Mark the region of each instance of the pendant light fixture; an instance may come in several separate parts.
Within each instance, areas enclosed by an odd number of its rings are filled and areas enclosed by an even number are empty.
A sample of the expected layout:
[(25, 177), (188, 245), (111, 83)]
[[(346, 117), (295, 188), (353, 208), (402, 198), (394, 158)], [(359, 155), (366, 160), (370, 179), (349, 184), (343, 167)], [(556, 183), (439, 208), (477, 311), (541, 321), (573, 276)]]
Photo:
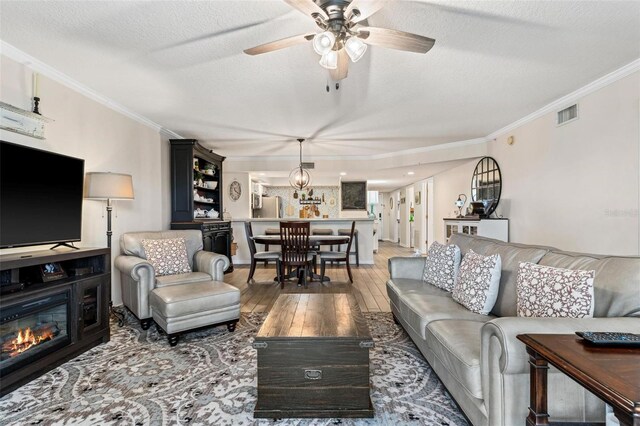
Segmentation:
[(302, 143), (306, 139), (298, 139), (299, 145), (299, 166), (292, 170), (289, 176), (289, 182), (292, 187), (297, 190), (301, 190), (308, 187), (310, 184), (311, 178), (309, 172), (303, 168), (302, 155)]

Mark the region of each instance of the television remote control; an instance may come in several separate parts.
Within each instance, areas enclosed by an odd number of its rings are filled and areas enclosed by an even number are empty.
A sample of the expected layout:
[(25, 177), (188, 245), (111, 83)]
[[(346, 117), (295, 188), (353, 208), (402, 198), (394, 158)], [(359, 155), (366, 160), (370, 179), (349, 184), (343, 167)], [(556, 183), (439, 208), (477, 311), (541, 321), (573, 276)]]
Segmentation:
[(575, 333), (591, 344), (605, 346), (617, 346), (640, 347), (640, 335), (638, 334), (615, 332), (598, 332), (584, 331)]

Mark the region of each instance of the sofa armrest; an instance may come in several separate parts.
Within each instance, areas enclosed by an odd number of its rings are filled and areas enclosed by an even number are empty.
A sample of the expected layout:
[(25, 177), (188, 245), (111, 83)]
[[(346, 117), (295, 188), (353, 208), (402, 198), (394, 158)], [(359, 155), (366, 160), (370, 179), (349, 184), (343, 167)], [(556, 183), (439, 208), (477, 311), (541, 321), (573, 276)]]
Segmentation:
[(409, 279), (422, 280), (426, 258), (424, 257), (393, 257), (388, 260), (388, 268), (391, 279), (398, 278), (404, 278)]
[[(481, 331), (481, 377), (483, 397), (490, 425), (507, 426), (521, 421), (526, 415), (529, 395), (529, 367), (525, 344), (515, 337), (520, 334), (532, 333), (543, 334), (548, 333), (573, 334), (577, 331), (608, 331), (637, 332), (640, 327), (640, 319), (628, 317), (604, 318), (542, 318), (500, 317), (485, 323)], [(566, 376), (552, 368), (549, 372), (549, 409), (557, 419), (567, 420), (602, 421), (603, 410), (598, 400)]]
[(214, 281), (224, 281), (224, 272), (230, 265), (230, 261), (225, 255), (201, 250), (195, 253), (194, 258), (194, 263), (193, 267), (195, 271), (209, 273)]
[(487, 362), (489, 355), (488, 350), (491, 344), (497, 343), (500, 348), (499, 365), (500, 371), (491, 373), (510, 374), (529, 373), (528, 356), (526, 352), (526, 346), (515, 337), (520, 334), (552, 334), (573, 334), (577, 331), (604, 331), (637, 332), (640, 328), (640, 318), (623, 317), (607, 318), (540, 318), (518, 317), (502, 317), (491, 320), (484, 325), (481, 332), (482, 346), (482, 355), (483, 373), (488, 366)]
[(155, 287), (155, 271), (152, 265), (145, 259), (129, 255), (120, 255), (115, 258), (114, 265), (120, 272), (123, 303), (140, 319), (151, 318), (148, 301), (149, 292)]

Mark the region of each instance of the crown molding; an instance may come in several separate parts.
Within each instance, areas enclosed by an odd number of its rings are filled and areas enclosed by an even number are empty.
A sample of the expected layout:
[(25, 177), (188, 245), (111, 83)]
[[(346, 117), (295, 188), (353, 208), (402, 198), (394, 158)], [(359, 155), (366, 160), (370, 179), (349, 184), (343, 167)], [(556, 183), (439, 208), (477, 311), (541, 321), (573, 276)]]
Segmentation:
[(640, 59), (636, 59), (630, 63), (560, 98), (550, 103), (536, 111), (504, 127), (493, 132), (486, 137), (487, 140), (493, 140), (500, 136), (526, 124), (551, 112), (559, 111), (575, 103), (580, 99), (621, 79), (630, 75), (635, 72), (640, 71)]
[[(406, 155), (412, 155), (439, 150), (468, 146), (491, 141), (502, 135), (511, 131), (548, 113), (559, 110), (592, 93), (640, 70), (640, 58), (552, 102), (532, 113), (504, 127), (493, 132), (485, 137), (393, 152), (361, 156), (337, 156), (307, 157), (311, 161), (330, 160), (371, 160), (391, 158)], [(76, 80), (0, 39), (0, 53), (43, 75), (68, 87), (105, 106), (157, 131), (162, 135), (171, 138), (183, 138), (182, 136), (100, 94)], [(243, 156), (241, 157), (227, 157), (227, 161), (239, 162), (244, 161), (254, 161), (265, 157)], [(273, 161), (283, 160), (288, 161), (299, 158), (296, 156), (277, 156), (268, 158)]]
[(0, 54), (1, 54), (29, 68), (34, 71), (47, 77), (87, 97), (104, 106), (157, 131), (162, 134), (172, 138), (182, 138), (180, 135), (141, 115), (125, 107), (111, 99), (98, 93), (92, 89), (69, 76), (2, 40), (0, 40)]

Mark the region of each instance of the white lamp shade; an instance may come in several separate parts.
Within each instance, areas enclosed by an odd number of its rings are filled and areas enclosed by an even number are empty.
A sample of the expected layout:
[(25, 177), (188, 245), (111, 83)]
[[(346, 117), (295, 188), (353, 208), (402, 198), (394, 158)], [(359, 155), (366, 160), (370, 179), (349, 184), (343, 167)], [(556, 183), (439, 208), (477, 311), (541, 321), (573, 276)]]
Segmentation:
[(326, 32), (319, 33), (314, 36), (313, 43), (313, 47), (316, 53), (320, 55), (326, 54), (332, 50), (334, 46), (335, 42), (335, 37), (333, 33), (329, 31), (324, 31)]
[(107, 199), (113, 200), (122, 199), (134, 199), (134, 193), (132, 179), (132, 175), (106, 172), (90, 172), (85, 175), (84, 197), (88, 199), (106, 200)]
[(338, 56), (336, 51), (331, 51), (321, 56), (319, 63), (322, 67), (323, 67), (327, 69), (337, 69)]
[(347, 53), (350, 58), (354, 63), (361, 59), (364, 55), (367, 49), (367, 45), (363, 41), (356, 37), (350, 37), (345, 44), (345, 49)]

